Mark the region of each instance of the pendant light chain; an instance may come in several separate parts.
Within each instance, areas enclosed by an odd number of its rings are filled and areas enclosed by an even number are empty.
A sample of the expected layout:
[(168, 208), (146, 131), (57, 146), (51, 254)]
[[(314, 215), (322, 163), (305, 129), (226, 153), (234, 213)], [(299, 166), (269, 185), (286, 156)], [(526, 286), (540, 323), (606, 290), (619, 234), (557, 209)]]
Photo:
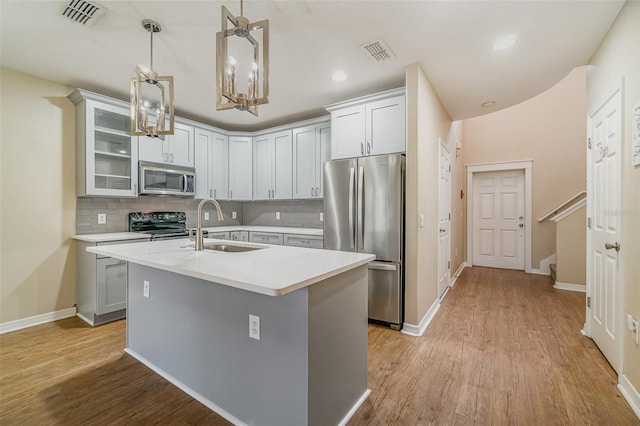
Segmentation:
[(154, 30), (153, 25), (150, 30), (150, 71), (153, 70), (153, 36)]
[(240, 16), (243, 17), (244, 17), (243, 12), (243, 0), (241, 0), (241, 11)]

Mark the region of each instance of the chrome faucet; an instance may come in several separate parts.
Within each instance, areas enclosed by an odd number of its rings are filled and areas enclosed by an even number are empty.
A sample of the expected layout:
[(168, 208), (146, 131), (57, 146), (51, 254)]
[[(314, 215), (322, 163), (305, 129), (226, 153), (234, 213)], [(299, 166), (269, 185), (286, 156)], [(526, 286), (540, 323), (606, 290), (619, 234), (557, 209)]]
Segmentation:
[(207, 203), (213, 204), (216, 209), (217, 213), (217, 217), (218, 221), (222, 221), (224, 219), (219, 203), (215, 199), (211, 198), (206, 198), (201, 201), (198, 206), (197, 213), (198, 218), (197, 221), (197, 226), (195, 238), (192, 234), (192, 228), (189, 232), (189, 237), (191, 240), (195, 240), (195, 250), (199, 251), (203, 250), (204, 246), (203, 238), (202, 225), (202, 210), (203, 206)]

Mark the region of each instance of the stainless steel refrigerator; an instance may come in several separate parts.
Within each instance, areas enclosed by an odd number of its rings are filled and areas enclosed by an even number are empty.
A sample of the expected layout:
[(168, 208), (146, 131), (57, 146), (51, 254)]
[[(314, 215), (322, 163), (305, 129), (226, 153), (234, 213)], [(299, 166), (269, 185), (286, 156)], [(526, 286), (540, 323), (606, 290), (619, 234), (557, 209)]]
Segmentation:
[(395, 329), (401, 329), (404, 316), (404, 273), (403, 269), (404, 237), (405, 156), (400, 154), (394, 154), (332, 161), (325, 163), (323, 187), (324, 195), (324, 249), (370, 253), (376, 255), (376, 261), (369, 263), (369, 319), (387, 324)]

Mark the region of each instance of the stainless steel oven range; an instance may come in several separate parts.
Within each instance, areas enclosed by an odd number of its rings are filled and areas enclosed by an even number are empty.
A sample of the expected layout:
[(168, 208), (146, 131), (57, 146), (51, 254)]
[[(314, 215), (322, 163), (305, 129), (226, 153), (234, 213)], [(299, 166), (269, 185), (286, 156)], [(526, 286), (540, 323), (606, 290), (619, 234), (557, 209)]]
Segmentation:
[[(149, 234), (152, 240), (158, 240), (182, 238), (188, 237), (188, 231), (186, 227), (186, 212), (133, 212), (129, 214), (129, 231), (134, 232)], [(203, 231), (205, 238), (207, 233)]]

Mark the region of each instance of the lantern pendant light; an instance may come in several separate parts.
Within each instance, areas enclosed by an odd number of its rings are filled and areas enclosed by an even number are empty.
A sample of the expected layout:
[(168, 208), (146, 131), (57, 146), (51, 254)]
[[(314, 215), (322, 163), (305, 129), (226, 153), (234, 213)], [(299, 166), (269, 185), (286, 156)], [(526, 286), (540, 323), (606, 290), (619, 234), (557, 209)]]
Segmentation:
[(216, 110), (236, 109), (242, 111), (247, 111), (258, 117), (257, 105), (268, 103), (269, 89), (269, 20), (262, 20), (253, 23), (243, 16), (243, 0), (240, 1), (241, 11), (239, 17), (235, 17), (222, 5), (222, 20), (221, 31), (216, 34)]
[(174, 89), (172, 76), (159, 76), (153, 69), (153, 34), (161, 31), (160, 23), (150, 19), (144, 19), (141, 24), (150, 34), (150, 59), (149, 70), (138, 64), (137, 68), (136, 77), (132, 78), (130, 91), (131, 97), (131, 135), (155, 137), (174, 134)]

